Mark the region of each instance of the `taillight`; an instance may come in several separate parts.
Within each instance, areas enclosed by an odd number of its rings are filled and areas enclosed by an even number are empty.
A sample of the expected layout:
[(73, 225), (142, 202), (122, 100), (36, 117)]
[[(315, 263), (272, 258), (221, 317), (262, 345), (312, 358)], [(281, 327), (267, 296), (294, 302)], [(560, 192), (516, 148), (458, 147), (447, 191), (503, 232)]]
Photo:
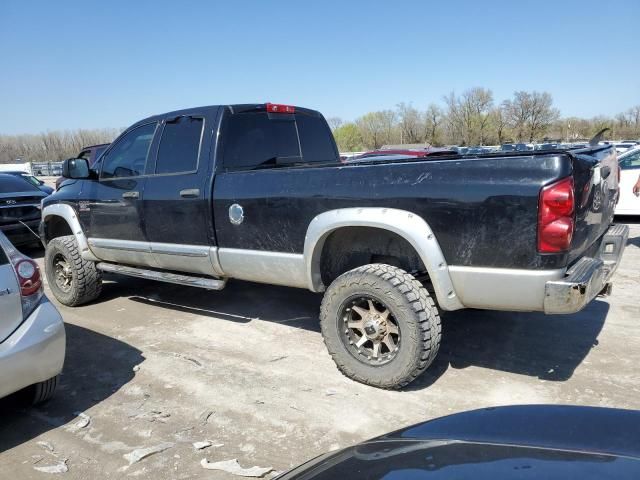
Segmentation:
[(272, 113), (284, 113), (291, 114), (295, 113), (295, 107), (293, 106), (281, 104), (266, 103), (266, 108), (267, 112)]
[(569, 177), (542, 188), (539, 199), (538, 224), (538, 252), (543, 253), (556, 253), (563, 252), (569, 249), (574, 231), (574, 212), (575, 208), (573, 179)]
[(32, 313), (39, 303), (44, 293), (42, 279), (38, 265), (31, 259), (21, 254), (5, 236), (0, 234), (0, 248), (3, 248), (15, 272), (19, 285), (22, 304), (23, 317), (25, 318)]
[(15, 269), (20, 286), (22, 296), (29, 296), (36, 292), (42, 287), (42, 283), (39, 268), (33, 260), (24, 258), (18, 261), (15, 265)]

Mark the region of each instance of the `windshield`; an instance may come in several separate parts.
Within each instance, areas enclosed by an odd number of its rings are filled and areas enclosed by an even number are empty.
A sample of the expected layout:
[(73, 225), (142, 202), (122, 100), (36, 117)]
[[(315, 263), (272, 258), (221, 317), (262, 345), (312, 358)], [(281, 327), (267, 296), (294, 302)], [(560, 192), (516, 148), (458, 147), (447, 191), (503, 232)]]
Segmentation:
[(33, 185), (37, 187), (41, 186), (40, 185), (40, 181), (34, 176), (26, 174), (21, 175), (21, 177)]
[(18, 177), (11, 175), (0, 175), (0, 194), (9, 193), (13, 193), (29, 191), (33, 190), (36, 191), (40, 191), (27, 180), (22, 177)]

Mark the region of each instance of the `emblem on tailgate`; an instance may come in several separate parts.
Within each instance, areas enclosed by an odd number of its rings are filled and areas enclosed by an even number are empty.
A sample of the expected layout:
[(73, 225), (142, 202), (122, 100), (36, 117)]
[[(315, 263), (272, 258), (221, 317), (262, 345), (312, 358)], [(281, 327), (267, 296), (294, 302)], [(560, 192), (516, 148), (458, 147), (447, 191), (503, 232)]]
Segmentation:
[(6, 200), (5, 203), (7, 205), (13, 205), (17, 204), (17, 201), (12, 199), (8, 200)]

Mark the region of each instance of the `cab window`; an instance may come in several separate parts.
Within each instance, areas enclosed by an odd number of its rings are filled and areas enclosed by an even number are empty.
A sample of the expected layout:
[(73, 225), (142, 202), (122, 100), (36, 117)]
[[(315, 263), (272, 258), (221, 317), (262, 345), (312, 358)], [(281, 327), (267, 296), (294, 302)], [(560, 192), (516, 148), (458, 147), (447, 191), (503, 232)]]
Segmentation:
[(101, 179), (108, 179), (138, 176), (144, 174), (147, 159), (150, 147), (157, 124), (151, 123), (134, 128), (121, 137), (112, 148), (101, 157), (102, 168), (100, 176)]
[(272, 167), (283, 160), (290, 164), (298, 163), (303, 164), (338, 161), (338, 154), (334, 146), (331, 132), (323, 117), (304, 113), (286, 114), (259, 112), (229, 114), (224, 123), (222, 136), (223, 154), (223, 165), (226, 170), (240, 170)]
[(161, 174), (196, 172), (197, 168), (204, 120), (203, 118), (185, 116), (166, 122), (161, 136), (157, 158), (155, 173)]

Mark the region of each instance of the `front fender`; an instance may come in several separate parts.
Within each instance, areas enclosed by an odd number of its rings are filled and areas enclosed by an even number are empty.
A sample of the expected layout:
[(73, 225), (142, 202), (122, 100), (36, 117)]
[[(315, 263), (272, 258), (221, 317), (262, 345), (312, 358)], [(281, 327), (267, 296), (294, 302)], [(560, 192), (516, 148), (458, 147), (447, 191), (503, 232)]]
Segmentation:
[[(57, 204), (49, 205), (44, 208), (42, 212), (42, 221), (43, 225), (46, 224), (47, 218), (55, 216), (63, 218), (69, 226), (73, 235), (75, 236), (82, 258), (89, 261), (100, 261), (92, 252), (89, 247), (86, 236), (83, 231), (75, 211), (70, 205), (59, 203)], [(45, 243), (46, 239), (42, 237), (43, 243)]]

